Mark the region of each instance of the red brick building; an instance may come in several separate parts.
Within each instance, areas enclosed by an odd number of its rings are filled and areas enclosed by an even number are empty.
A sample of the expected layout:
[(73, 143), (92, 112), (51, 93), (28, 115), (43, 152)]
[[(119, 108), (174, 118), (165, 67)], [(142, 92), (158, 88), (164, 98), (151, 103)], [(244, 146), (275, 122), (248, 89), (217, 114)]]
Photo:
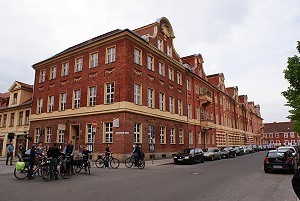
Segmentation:
[(132, 146), (135, 142), (140, 144), (147, 157), (149, 157), (149, 144), (153, 142), (155, 146), (155, 158), (167, 157), (180, 149), (188, 147), (229, 146), (251, 143), (260, 144), (263, 125), (258, 106), (247, 102), (247, 98), (241, 99), (238, 94), (237, 88), (225, 88), (223, 73), (206, 77), (203, 67), (203, 60), (201, 53), (181, 58), (177, 53), (173, 45), (174, 33), (171, 25), (167, 18), (162, 17), (153, 23), (132, 31), (127, 29), (123, 30), (115, 30), (99, 36), (69, 48), (62, 52), (50, 58), (33, 65), (35, 72), (35, 79), (30, 132), (35, 142), (42, 140), (46, 143), (57, 141), (62, 147), (67, 140), (72, 140), (78, 151), (82, 145), (87, 145), (97, 153), (103, 152), (107, 143), (111, 144), (111, 149), (119, 158), (123, 158), (132, 151)]
[(294, 145), (300, 145), (300, 140), (297, 132), (293, 131), (293, 122), (276, 122), (272, 123), (265, 123), (264, 133), (266, 141), (265, 140), (265, 144), (267, 144), (273, 146)]

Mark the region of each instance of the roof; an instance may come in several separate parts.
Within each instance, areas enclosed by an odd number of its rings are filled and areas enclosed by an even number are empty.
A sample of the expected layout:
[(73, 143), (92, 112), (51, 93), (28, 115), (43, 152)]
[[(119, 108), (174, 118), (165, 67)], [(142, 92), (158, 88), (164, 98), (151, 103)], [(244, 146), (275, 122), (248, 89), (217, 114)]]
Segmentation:
[(17, 82), (23, 87), (24, 87), (28, 88), (33, 89), (33, 85), (27, 84), (19, 81), (15, 81)]
[(273, 123), (264, 123), (264, 132), (267, 133), (285, 132), (293, 132), (293, 122), (275, 122)]
[(5, 98), (3, 99), (8, 98), (10, 97), (10, 92), (5, 92), (7, 93), (0, 93), (0, 98)]

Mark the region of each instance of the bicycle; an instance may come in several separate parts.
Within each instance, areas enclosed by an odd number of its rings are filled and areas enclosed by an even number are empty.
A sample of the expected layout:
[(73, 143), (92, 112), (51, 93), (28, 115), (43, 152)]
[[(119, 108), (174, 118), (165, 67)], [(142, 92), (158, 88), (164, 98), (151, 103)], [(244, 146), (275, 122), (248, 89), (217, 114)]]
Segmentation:
[(91, 172), (91, 165), (89, 161), (87, 161), (89, 160), (85, 161), (82, 159), (78, 160), (74, 160), (74, 168), (76, 173), (78, 173), (83, 169), (84, 169), (86, 173), (87, 171), (90, 176)]
[[(118, 159), (113, 157), (113, 153), (111, 153), (109, 157), (109, 164), (111, 168), (115, 169), (119, 167), (120, 163)], [(105, 156), (103, 155), (99, 155), (96, 161), (95, 162), (96, 167), (99, 168), (104, 168), (104, 166)]]
[[(133, 159), (132, 154), (131, 156), (125, 159), (125, 166), (128, 168), (130, 168), (135, 165), (135, 161)], [(144, 169), (145, 165), (145, 161), (143, 156), (142, 156), (138, 158), (137, 163), (137, 167), (140, 169)]]
[(59, 158), (60, 160), (60, 175), (65, 179), (69, 179), (72, 175), (72, 169), (70, 159), (71, 161), (70, 156), (64, 154)]
[(29, 160), (24, 158), (23, 161), (24, 165), (25, 166), (20, 169), (17, 169), (17, 166), (14, 170), (14, 175), (17, 179), (22, 180), (28, 177), (29, 178), (38, 173), (40, 173), (42, 177), (46, 182), (48, 179), (45, 173), (47, 170), (47, 168), (48, 164), (44, 161), (47, 161), (46, 157), (40, 157), (39, 163), (38, 163), (32, 171), (30, 171)]

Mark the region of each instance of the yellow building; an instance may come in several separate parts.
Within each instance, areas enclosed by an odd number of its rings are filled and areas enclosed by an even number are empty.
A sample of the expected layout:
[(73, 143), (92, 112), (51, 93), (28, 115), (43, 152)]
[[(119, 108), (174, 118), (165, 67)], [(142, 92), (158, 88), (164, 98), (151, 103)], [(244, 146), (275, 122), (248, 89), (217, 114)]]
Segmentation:
[(28, 84), (23, 83), (18, 81), (15, 81), (6, 93), (0, 93), (0, 156), (6, 156), (6, 148), (8, 144), (12, 141), (14, 143), (15, 151), (16, 151), (19, 144), (27, 147), (28, 142), (26, 136), (29, 131), (29, 121), (31, 109), (32, 100), (33, 86)]

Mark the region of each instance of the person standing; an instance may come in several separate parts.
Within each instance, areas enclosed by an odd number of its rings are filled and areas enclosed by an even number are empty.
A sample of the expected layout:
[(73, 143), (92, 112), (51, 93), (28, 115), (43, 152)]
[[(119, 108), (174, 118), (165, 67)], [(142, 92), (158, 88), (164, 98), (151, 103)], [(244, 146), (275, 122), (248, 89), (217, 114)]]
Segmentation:
[(50, 159), (51, 157), (51, 162), (53, 169), (55, 180), (59, 179), (58, 176), (58, 172), (57, 168), (58, 164), (58, 159), (61, 154), (61, 153), (58, 147), (56, 142), (54, 142), (52, 147), (49, 148), (47, 152), (47, 155)]
[(110, 146), (108, 143), (107, 146), (105, 149), (105, 158), (104, 162), (105, 168), (108, 168), (109, 166), (109, 158), (111, 153), (110, 150)]
[(13, 142), (11, 142), (9, 146), (7, 148), (7, 154), (6, 165), (8, 165), (8, 162), (10, 158), (10, 165), (14, 165), (12, 163), (13, 157), (13, 153), (14, 149)]
[(68, 141), (68, 142), (65, 148), (64, 149), (64, 153), (68, 156), (70, 157), (70, 163), (72, 174), (76, 174), (74, 172), (74, 167), (73, 169), (74, 163), (74, 158), (73, 158), (75, 151), (74, 144), (73, 146), (71, 141)]

